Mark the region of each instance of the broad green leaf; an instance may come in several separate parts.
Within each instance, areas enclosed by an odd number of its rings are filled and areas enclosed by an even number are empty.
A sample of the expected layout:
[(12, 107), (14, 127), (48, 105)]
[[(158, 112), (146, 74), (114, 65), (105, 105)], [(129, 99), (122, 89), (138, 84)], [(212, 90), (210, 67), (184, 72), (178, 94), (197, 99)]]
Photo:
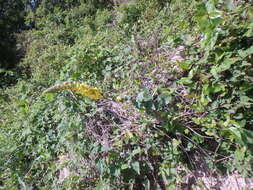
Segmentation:
[(129, 165), (127, 164), (123, 164), (121, 167), (122, 170), (129, 168)]
[(229, 127), (228, 129), (235, 138), (236, 139), (240, 142), (242, 142), (242, 137), (240, 131), (237, 127)]
[(245, 144), (251, 144), (252, 147), (253, 143), (253, 131), (245, 129), (241, 129), (241, 133), (242, 139)]
[(140, 174), (140, 165), (138, 161), (136, 161), (131, 164), (133, 169), (139, 174)]
[(150, 93), (146, 90), (145, 90), (141, 92), (137, 95), (136, 101), (139, 102), (147, 102), (152, 100), (152, 97)]
[(218, 78), (218, 74), (231, 68), (231, 66), (239, 59), (237, 58), (228, 58), (224, 60), (220, 65), (216, 65), (212, 67), (210, 72), (211, 72), (212, 75), (216, 78)]
[(239, 50), (238, 53), (239, 54), (241, 58), (247, 58), (245, 57), (249, 56), (253, 54), (253, 46), (251, 46), (251, 47), (245, 50)]
[(230, 10), (234, 10), (235, 8), (234, 1), (232, 0), (225, 0), (225, 4), (228, 9)]
[(162, 94), (158, 96), (157, 101), (159, 105), (165, 105), (169, 104), (172, 100), (172, 98), (170, 94)]

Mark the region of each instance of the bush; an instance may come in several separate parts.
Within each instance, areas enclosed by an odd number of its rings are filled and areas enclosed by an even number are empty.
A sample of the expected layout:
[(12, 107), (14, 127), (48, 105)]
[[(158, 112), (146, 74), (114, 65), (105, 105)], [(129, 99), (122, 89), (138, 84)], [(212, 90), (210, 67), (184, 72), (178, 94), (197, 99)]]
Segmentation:
[[(0, 90), (0, 106), (1, 110), (0, 129), (0, 186), (4, 189), (170, 189), (189, 187), (208, 188), (220, 184), (227, 175), (236, 172), (246, 180), (251, 177), (253, 155), (252, 108), (252, 8), (249, 2), (241, 2), (237, 3), (212, 1), (175, 1), (163, 2), (153, 1), (127, 1), (114, 9), (104, 1), (95, 5), (96, 1), (70, 2), (71, 6), (51, 5), (52, 10), (46, 10), (43, 4), (37, 10), (37, 16), (41, 17), (36, 29), (29, 31), (24, 37), (27, 41), (25, 56), (21, 64), (29, 72), (28, 77), (20, 78), (16, 85)], [(102, 90), (103, 98), (91, 99), (86, 95)], [(206, 178), (213, 180), (212, 184), (205, 182)], [(80, 82), (87, 85), (71, 86)], [(39, 12), (49, 11), (44, 15)]]

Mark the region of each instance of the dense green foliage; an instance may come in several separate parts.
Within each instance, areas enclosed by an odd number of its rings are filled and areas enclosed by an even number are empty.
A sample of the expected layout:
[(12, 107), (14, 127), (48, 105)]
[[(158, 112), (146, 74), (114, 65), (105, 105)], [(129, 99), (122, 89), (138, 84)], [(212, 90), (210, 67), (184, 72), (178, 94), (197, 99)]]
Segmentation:
[[(235, 3), (231, 0), (224, 1), (214, 0), (193, 1), (187, 0), (178, 1), (142, 0), (116, 1), (86, 0), (61, 0), (55, 1), (37, 1), (36, 8), (27, 10), (25, 20), (27, 24), (34, 25), (34, 29), (17, 34), (19, 45), (25, 55), (18, 65), (21, 77), (15, 85), (0, 89), (0, 188), (8, 190), (25, 189), (175, 189), (184, 183), (184, 178), (190, 171), (201, 170), (201, 165), (207, 165), (207, 170), (213, 174), (229, 174), (235, 171), (246, 177), (252, 177), (253, 161), (253, 66), (253, 9), (251, 3), (242, 0)], [(104, 98), (96, 101), (69, 91), (42, 94), (44, 90), (65, 81), (81, 81), (98, 88), (103, 92)], [(1, 43), (1, 49), (8, 45)], [(0, 25), (8, 26), (0, 20)], [(1, 61), (9, 60), (1, 56)]]

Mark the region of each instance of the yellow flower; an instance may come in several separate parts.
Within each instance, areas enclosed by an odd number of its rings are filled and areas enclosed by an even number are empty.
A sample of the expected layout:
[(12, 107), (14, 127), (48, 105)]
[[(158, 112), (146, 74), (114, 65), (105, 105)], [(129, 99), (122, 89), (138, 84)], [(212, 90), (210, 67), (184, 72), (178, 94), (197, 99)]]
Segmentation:
[(44, 91), (44, 93), (50, 92), (54, 92), (60, 90), (71, 90), (79, 94), (81, 94), (92, 99), (99, 99), (103, 97), (101, 91), (96, 88), (93, 88), (84, 83), (79, 83), (75, 81), (73, 82), (63, 82), (62, 84), (58, 85), (56, 85)]
[(123, 98), (119, 96), (117, 96), (116, 99), (116, 101), (120, 101), (119, 102), (123, 101)]
[(96, 88), (89, 87), (88, 85), (81, 83), (82, 84), (78, 84), (76, 88), (73, 89), (74, 92), (75, 90), (75, 92), (83, 95), (88, 97), (92, 99), (99, 99), (103, 97), (100, 91)]

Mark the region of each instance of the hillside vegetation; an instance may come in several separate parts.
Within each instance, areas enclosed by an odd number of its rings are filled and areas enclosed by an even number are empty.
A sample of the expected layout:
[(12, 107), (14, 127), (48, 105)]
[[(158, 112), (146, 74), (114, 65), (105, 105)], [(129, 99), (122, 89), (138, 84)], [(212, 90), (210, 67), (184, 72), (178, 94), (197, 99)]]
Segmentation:
[[(231, 175), (237, 176), (239, 182), (232, 185), (234, 189), (253, 189), (252, 173), (253, 167), (253, 9), (251, 0), (234, 0), (118, 0), (40, 0), (31, 2), (36, 3), (22, 10), (22, 18), (30, 30), (22, 30), (14, 34), (20, 60), (14, 68), (8, 66), (13, 57), (3, 53), (6, 57), (1, 56), (0, 103), (0, 189), (11, 190), (69, 190), (94, 189), (101, 190), (132, 189), (136, 190), (147, 189), (153, 190), (158, 189), (230, 189), (224, 182)], [(1, 46), (2, 52), (14, 46), (2, 41)], [(11, 31), (6, 29), (6, 36)], [(251, 186), (245, 183), (251, 181)]]

